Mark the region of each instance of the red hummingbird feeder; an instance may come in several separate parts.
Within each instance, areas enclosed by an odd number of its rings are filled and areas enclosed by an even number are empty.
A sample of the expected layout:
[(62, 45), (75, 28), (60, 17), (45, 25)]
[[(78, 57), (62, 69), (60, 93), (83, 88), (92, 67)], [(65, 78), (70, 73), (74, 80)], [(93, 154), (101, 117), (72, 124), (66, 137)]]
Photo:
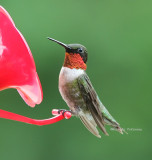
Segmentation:
[[(32, 54), (28, 45), (22, 34), (20, 32), (16, 27), (11, 17), (5, 9), (1, 6), (0, 7), (0, 91), (5, 90), (3, 89), (13, 88), (17, 89), (17, 90), (23, 99), (29, 106), (33, 107), (37, 104), (41, 103), (43, 99), (43, 93), (41, 85), (36, 69), (35, 63)], [(53, 110), (52, 113), (55, 117), (49, 119), (39, 120), (33, 119), (20, 115), (6, 111), (0, 109), (0, 118), (2, 118), (14, 120), (26, 123), (37, 125), (46, 125), (57, 122), (65, 118), (68, 119), (72, 117), (71, 112), (67, 111), (63, 112), (63, 110)]]

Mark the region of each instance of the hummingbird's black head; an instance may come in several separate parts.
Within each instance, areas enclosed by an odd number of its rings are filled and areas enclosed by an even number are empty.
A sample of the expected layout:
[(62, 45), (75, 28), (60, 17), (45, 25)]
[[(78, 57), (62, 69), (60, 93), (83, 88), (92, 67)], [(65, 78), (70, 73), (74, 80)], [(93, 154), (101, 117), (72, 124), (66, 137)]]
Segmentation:
[(68, 44), (68, 46), (67, 44), (68, 48), (66, 48), (66, 52), (67, 52), (71, 54), (75, 54), (73, 53), (79, 54), (82, 58), (85, 64), (87, 61), (88, 55), (86, 47), (80, 44)]
[(86, 64), (88, 56), (87, 50), (86, 47), (80, 44), (65, 44), (52, 38), (47, 37), (49, 38), (48, 39), (53, 41), (59, 44), (64, 47), (67, 53), (72, 54), (79, 54), (82, 58), (84, 63)]

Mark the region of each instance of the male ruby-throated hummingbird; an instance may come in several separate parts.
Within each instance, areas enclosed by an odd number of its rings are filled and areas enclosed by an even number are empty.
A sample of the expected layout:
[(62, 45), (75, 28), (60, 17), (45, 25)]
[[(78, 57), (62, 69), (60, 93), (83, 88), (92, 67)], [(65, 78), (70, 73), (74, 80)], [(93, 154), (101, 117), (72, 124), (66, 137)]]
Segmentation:
[(80, 118), (83, 123), (90, 132), (96, 136), (100, 138), (101, 137), (96, 127), (98, 126), (103, 132), (104, 134), (108, 135), (108, 134), (104, 126), (109, 125), (121, 133), (123, 133), (123, 130), (113, 117), (112, 117), (108, 111), (104, 106), (100, 100), (97, 94), (92, 85), (90, 80), (85, 71), (87, 67), (86, 63), (88, 55), (86, 47), (80, 44), (65, 44), (52, 38), (47, 37), (49, 38), (48, 39), (53, 41), (64, 47), (66, 52), (65, 53), (65, 57), (64, 61), (63, 66), (61, 69), (59, 77), (59, 90), (62, 97), (69, 107), (71, 111), (72, 114)]

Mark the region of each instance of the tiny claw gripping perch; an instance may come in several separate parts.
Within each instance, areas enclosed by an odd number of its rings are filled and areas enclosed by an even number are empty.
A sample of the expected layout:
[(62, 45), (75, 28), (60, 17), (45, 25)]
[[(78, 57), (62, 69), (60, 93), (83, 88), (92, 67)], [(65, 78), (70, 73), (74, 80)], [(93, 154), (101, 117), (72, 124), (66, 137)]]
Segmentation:
[(66, 119), (70, 119), (72, 115), (72, 113), (70, 111), (62, 110), (53, 109), (52, 112), (53, 115), (55, 115), (54, 117), (47, 119), (43, 119), (41, 120), (29, 118), (18, 114), (7, 111), (0, 109), (0, 118), (8, 119), (17, 121), (30, 124), (42, 126), (43, 125), (47, 125), (55, 123), (59, 121), (60, 121), (65, 118)]
[(70, 119), (72, 115), (71, 111), (66, 110), (62, 109), (57, 110), (59, 109), (53, 109), (52, 111), (52, 115), (57, 115), (62, 114), (63, 115), (65, 119)]

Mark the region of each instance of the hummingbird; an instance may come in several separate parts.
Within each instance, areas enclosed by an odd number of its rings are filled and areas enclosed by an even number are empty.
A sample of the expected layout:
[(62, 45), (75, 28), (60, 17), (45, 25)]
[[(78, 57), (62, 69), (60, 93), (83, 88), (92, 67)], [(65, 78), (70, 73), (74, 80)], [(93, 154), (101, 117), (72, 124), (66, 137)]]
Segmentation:
[(65, 57), (64, 62), (59, 75), (59, 90), (61, 95), (63, 99), (67, 104), (72, 114), (73, 115), (80, 118), (80, 119), (87, 129), (94, 135), (99, 138), (101, 138), (101, 137), (97, 128), (97, 126), (100, 128), (105, 135), (109, 135), (108, 134), (106, 130), (105, 125), (109, 125), (122, 134), (123, 134), (123, 130), (120, 126), (118, 122), (114, 119), (102, 103), (99, 98), (86, 72), (87, 65), (86, 65), (88, 57), (88, 53), (86, 47), (80, 44), (66, 44), (52, 38), (48, 37), (48, 39), (57, 43), (65, 48)]

